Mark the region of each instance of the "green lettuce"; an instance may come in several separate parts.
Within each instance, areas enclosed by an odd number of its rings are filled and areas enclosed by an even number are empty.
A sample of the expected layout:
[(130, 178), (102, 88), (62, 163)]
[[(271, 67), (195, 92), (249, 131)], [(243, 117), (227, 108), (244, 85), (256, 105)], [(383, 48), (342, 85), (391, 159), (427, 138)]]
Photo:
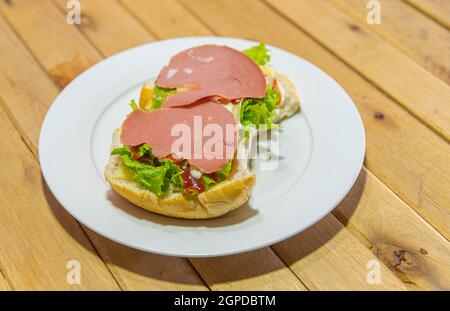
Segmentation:
[(145, 144), (139, 148), (138, 153), (141, 156), (148, 154), (152, 160), (153, 158), (155, 166), (132, 159), (132, 153), (128, 147), (124, 146), (125, 147), (116, 148), (110, 153), (114, 155), (120, 155), (124, 163), (124, 165), (134, 173), (133, 178), (139, 184), (159, 196), (166, 194), (172, 184), (178, 187), (182, 188), (183, 182), (181, 175), (183, 171), (169, 159), (158, 160), (152, 155), (150, 145)]
[(257, 127), (262, 124), (266, 125), (268, 130), (273, 127), (272, 120), (274, 114), (274, 110), (276, 106), (280, 99), (279, 93), (275, 90), (268, 86), (265, 97), (260, 99), (256, 98), (249, 98), (245, 99), (242, 103), (240, 117), (241, 123), (245, 129), (249, 129), (250, 126), (253, 125)]
[(133, 111), (134, 110), (138, 109), (138, 107), (134, 99), (132, 99), (130, 103), (131, 104), (129, 104)]
[[(217, 171), (216, 170), (217, 177), (218, 175), (219, 182), (226, 180), (230, 173), (231, 172), (232, 160), (229, 160), (222, 168)], [(212, 186), (216, 185), (218, 183), (213, 179), (211, 178), (206, 175), (203, 175), (202, 178), (203, 184), (205, 188), (205, 190), (209, 190)]]
[(152, 110), (160, 108), (169, 96), (176, 93), (176, 89), (164, 88), (155, 85), (153, 89), (153, 95), (151, 109)]
[(209, 190), (210, 188), (216, 184), (217, 184), (217, 182), (211, 178), (205, 175), (204, 176), (203, 174), (202, 179), (204, 186), (205, 190)]
[(256, 63), (261, 66), (263, 66), (268, 62), (269, 62), (271, 57), (269, 53), (269, 51), (266, 47), (264, 43), (260, 43), (259, 45), (251, 47), (251, 48), (241, 51), (249, 57)]
[(219, 169), (216, 173), (221, 181), (225, 180), (229, 175), (231, 170), (232, 161), (230, 160), (220, 169)]

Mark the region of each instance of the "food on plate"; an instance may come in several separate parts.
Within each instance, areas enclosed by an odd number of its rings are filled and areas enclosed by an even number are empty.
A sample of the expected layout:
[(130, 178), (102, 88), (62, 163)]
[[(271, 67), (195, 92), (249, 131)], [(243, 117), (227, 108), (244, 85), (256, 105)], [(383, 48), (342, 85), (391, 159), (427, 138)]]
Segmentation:
[[(298, 111), (300, 107), (300, 101), (294, 85), (288, 78), (267, 64), (270, 59), (269, 52), (263, 43), (241, 52), (227, 46), (205, 45), (185, 50), (172, 57), (168, 65), (163, 68), (154, 82), (145, 83), (141, 90), (139, 102), (131, 101), (132, 110), (113, 135), (110, 160), (105, 169), (105, 177), (115, 191), (131, 202), (147, 210), (172, 217), (194, 219), (218, 217), (245, 204), (250, 196), (257, 176), (250, 171), (248, 155), (254, 133), (264, 124), (268, 130), (276, 123)], [(239, 135), (242, 130), (246, 135)]]

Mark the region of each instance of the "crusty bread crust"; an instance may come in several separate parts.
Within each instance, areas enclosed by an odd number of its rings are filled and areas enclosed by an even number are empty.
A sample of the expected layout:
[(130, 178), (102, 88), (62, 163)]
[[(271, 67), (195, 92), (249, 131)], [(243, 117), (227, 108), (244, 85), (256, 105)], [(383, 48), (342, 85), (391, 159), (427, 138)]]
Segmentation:
[[(127, 177), (124, 173), (123, 162), (119, 155), (111, 155), (109, 162), (105, 169), (105, 178), (115, 191), (123, 197), (136, 205), (149, 211), (164, 215), (178, 218), (193, 219), (202, 219), (218, 217), (235, 209), (243, 205), (248, 201), (256, 179), (255, 174), (248, 172), (231, 172), (239, 178), (230, 177), (230, 180), (224, 181), (197, 196), (180, 193), (170, 193), (164, 197), (159, 197), (152, 192), (146, 189)], [(120, 147), (120, 131), (119, 129), (114, 132), (111, 148)]]

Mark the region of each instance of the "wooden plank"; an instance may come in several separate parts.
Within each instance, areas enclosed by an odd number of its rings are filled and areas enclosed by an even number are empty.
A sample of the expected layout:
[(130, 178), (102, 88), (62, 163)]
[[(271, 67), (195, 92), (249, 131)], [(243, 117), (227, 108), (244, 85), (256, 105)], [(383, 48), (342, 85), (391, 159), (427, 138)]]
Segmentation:
[[(367, 143), (366, 152), (366, 164), (372, 172), (385, 182), (420, 213), (432, 220), (432, 224), (448, 235), (448, 215), (446, 208), (449, 204), (448, 188), (450, 184), (449, 176), (442, 168), (450, 166), (450, 149), (447, 143), (433, 133), (381, 92), (353, 71), (341, 61), (295, 27), (262, 3), (241, 1), (229, 5), (224, 1), (207, 2), (193, 1), (183, 1), (193, 13), (194, 12), (218, 34), (228, 36), (246, 37), (276, 45), (296, 53), (321, 67), (334, 77), (351, 95), (363, 119), (365, 126)], [(247, 14), (258, 17), (263, 20), (271, 20), (270, 24), (262, 24), (256, 20), (244, 20)], [(390, 229), (393, 235), (397, 230), (393, 225)], [(246, 27), (238, 21), (245, 21)], [(380, 241), (384, 234), (380, 231)], [(421, 226), (421, 222), (417, 221), (417, 226)]]
[[(105, 56), (109, 56), (116, 53), (121, 50), (149, 42), (155, 39), (136, 19), (125, 11), (120, 4), (115, 1), (107, 0), (96, 0), (94, 1), (84, 1), (82, 4), (82, 16), (80, 28), (92, 44)], [(54, 0), (57, 5), (65, 12), (67, 11), (66, 6), (67, 0)]]
[[(250, 265), (254, 265), (254, 259), (250, 256), (232, 256), (218, 259), (206, 260), (199, 261), (194, 259), (193, 263), (196, 268), (201, 274), (207, 283), (212, 289), (219, 288), (227, 288), (234, 289), (241, 288), (245, 289), (249, 286), (255, 286), (250, 279), (248, 283), (252, 285), (241, 284), (245, 287), (238, 287), (232, 282), (227, 282), (228, 278), (221, 272), (225, 266), (248, 266), (240, 262), (243, 260), (248, 258)], [(335, 259), (330, 255), (327, 259), (331, 265), (337, 261), (340, 265), (341, 271), (346, 271), (349, 275), (353, 275), (352, 268), (348, 268), (346, 262), (341, 259), (346, 257), (343, 255), (339, 258)], [(139, 11), (149, 11), (153, 9), (153, 5), (146, 1), (147, 6), (144, 5), (144, 2), (140, 2)], [(375, 258), (363, 245), (359, 244), (359, 246), (363, 255), (362, 257), (369, 256), (366, 258)], [(172, 33), (168, 34), (164, 32), (159, 33), (156, 29), (153, 33), (157, 37), (165, 38), (163, 35), (176, 36), (176, 33)], [(157, 28), (152, 25), (153, 19), (144, 17), (146, 18), (145, 23), (143, 19), (142, 22), (150, 28)], [(396, 286), (403, 287), (391, 274), (392, 280), (392, 284), (387, 284), (393, 288)], [(346, 231), (336, 220), (334, 223), (336, 231), (342, 230)], [(227, 262), (231, 258), (234, 260), (238, 260), (238, 265)], [(318, 243), (321, 239), (320, 236), (316, 236), (314, 241)], [(319, 278), (317, 282), (327, 282), (327, 280)], [(327, 278), (331, 278), (335, 275), (333, 273), (325, 277)], [(212, 10), (212, 14), (216, 15), (218, 11)], [(264, 287), (266, 282), (261, 283), (263, 289)], [(126, 6), (130, 1), (124, 1)], [(258, 267), (255, 267), (251, 270), (258, 270)], [(266, 257), (270, 252), (265, 251)], [(209, 32), (205, 34), (211, 35), (213, 33)], [(205, 27), (204, 32), (209, 31)], [(133, 6), (128, 9), (133, 10)], [(348, 232), (346, 236), (351, 236)], [(275, 283), (271, 286), (277, 286)], [(187, 12), (185, 16), (189, 16)], [(198, 265), (202, 262), (202, 266)], [(218, 7), (222, 7), (220, 4)], [(238, 273), (242, 273), (240, 270)], [(311, 276), (313, 273), (311, 270)]]
[[(12, 2), (0, 1), (0, 9), (8, 21), (12, 24), (21, 37), (24, 42), (26, 42), (32, 53), (39, 59), (41, 64), (50, 74), (53, 80), (59, 87), (63, 87), (76, 76), (90, 66), (100, 60), (100, 56), (98, 52), (90, 47), (86, 39), (75, 29), (66, 23), (66, 17), (47, 0), (41, 1), (28, 1), (19, 0)], [(67, 29), (71, 29), (71, 36), (76, 39), (73, 40), (65, 34)], [(47, 34), (51, 34), (54, 40), (48, 40)]]
[(11, 116), (15, 126), (19, 129), (22, 136), (29, 146), (34, 144), (33, 151), (37, 156), (37, 144), (39, 136), (39, 129), (46, 112), (52, 102), (56, 97), (58, 93), (58, 89), (47, 75), (42, 73), (42, 69), (37, 65), (28, 51), (24, 49), (21, 43), (7, 26), (2, 18), (0, 18), (0, 40), (2, 44), (0, 51), (0, 84), (1, 96), (4, 100), (5, 104), (5, 111)]
[[(8, 119), (4, 111), (0, 108), (0, 160), (3, 165), (0, 181), (2, 188), (0, 195), (0, 262), (2, 271), (14, 289), (21, 290), (47, 290), (64, 289), (68, 290), (91, 289), (118, 290), (119, 287), (104, 264), (98, 257), (94, 249), (75, 220), (62, 208), (50, 194), (42, 178), (37, 161), (21, 140), (20, 136)], [(67, 265), (70, 260), (76, 260), (80, 265), (80, 284), (70, 285), (67, 281), (68, 270)], [(4, 106), (0, 99), (0, 107)]]
[(95, 245), (101, 245), (101, 248), (107, 250), (103, 252), (103, 259), (113, 273), (117, 281), (124, 290), (180, 290), (184, 291), (191, 290), (208, 290), (192, 267), (187, 259), (176, 257), (171, 257), (152, 254), (130, 248), (107, 239), (87, 229), (88, 235), (94, 242)]
[(391, 268), (402, 281), (412, 290), (448, 290), (450, 286), (450, 268), (448, 264), (450, 260), (450, 243), (439, 234), (405, 203), (397, 197), (378, 179), (370, 172), (364, 170), (349, 194), (334, 211), (334, 215), (339, 219), (375, 253), (385, 264)]
[[(62, 263), (61, 252), (65, 253), (64, 258), (70, 253), (66, 249), (70, 251), (74, 258), (83, 258), (84, 264), (94, 271), (92, 275), (95, 279), (89, 282), (87, 288), (93, 288), (93, 284), (101, 288), (118, 289), (103, 263), (95, 257), (94, 251), (76, 222), (62, 208), (50, 195), (46, 201), (42, 193), (42, 184), (41, 177), (37, 171), (37, 164), (24, 155), (20, 157), (29, 166), (30, 173), (35, 174), (36, 187), (32, 187), (26, 184), (28, 196), (20, 207), (27, 210), (31, 205), (36, 211), (35, 219), (30, 219), (26, 213), (22, 221), (24, 229), (30, 221), (29, 235), (39, 240), (49, 239), (49, 248), (43, 247), (42, 252), (48, 250), (50, 254), (55, 254), (55, 258), (46, 262), (47, 255), (43, 258), (35, 258), (31, 263), (35, 269), (37, 263), (48, 265), (58, 262), (61, 267), (54, 272), (58, 274), (65, 265), (67, 259)], [(16, 123), (23, 125), (22, 130), (27, 140), (37, 142), (40, 123), (50, 102), (56, 95), (57, 90), (50, 80), (32, 60), (30, 55), (23, 48), (20, 43), (1, 18), (0, 21), (0, 40), (2, 44), (0, 55), (0, 72), (1, 106), (6, 108), (17, 116)], [(56, 288), (53, 283), (45, 284), (44, 276), (51, 279), (53, 274), (48, 276), (48, 271), (38, 270), (36, 275), (42, 280), (33, 285), (29, 279), (22, 280), (26, 268), (25, 263), (21, 263), (13, 270), (19, 272), (17, 280), (15, 274), (11, 275), (11, 282), (16, 285), (15, 289), (22, 289), (39, 288), (43, 289)], [(54, 239), (47, 236), (48, 232), (35, 231), (37, 226), (45, 225), (48, 221), (52, 237), (56, 233), (61, 235), (59, 243), (68, 243), (59, 252), (55, 249), (56, 245), (51, 245)], [(27, 244), (34, 242), (24, 236), (25, 230), (16, 239), (24, 238), (22, 242), (16, 241), (20, 247), (16, 252), (32, 252), (34, 247)], [(4, 230), (16, 230), (13, 223), (2, 225)], [(67, 229), (79, 243), (74, 245), (73, 238), (67, 237)], [(14, 207), (10, 209), (18, 213), (27, 212)], [(58, 226), (56, 219), (59, 219), (62, 223)], [(42, 209), (42, 220), (38, 215)], [(22, 144), (22, 142), (14, 140), (18, 144)], [(10, 202), (15, 202), (9, 197)], [(5, 111), (2, 108), (2, 116)], [(29, 250), (20, 249), (23, 248), (29, 248)], [(13, 260), (13, 254), (9, 257)], [(61, 279), (57, 284), (65, 280)], [(26, 256), (18, 253), (21, 257)]]
[(306, 290), (306, 288), (285, 265), (275, 253), (269, 248), (264, 248), (256, 251), (231, 256), (212, 258), (205, 258), (191, 259), (192, 263), (202, 276), (205, 281), (212, 290), (290, 290)]
[(450, 29), (450, 2), (447, 0), (406, 0), (410, 5), (423, 12), (433, 19), (440, 23), (449, 29)]
[[(450, 87), (409, 58), (374, 34), (365, 30), (361, 24), (348, 16), (327, 1), (284, 0), (282, 4), (278, 1), (266, 0), (273, 8), (277, 9), (294, 23), (321, 42), (325, 46), (362, 74), (369, 80), (384, 90), (394, 98), (405, 108), (441, 135), (448, 141), (450, 140), (450, 110), (448, 104), (450, 100)], [(327, 18), (316, 18), (325, 14)]]
[[(145, 25), (149, 31), (161, 38), (167, 38), (198, 35), (197, 36), (210, 34), (209, 30), (197, 19), (180, 5), (177, 0), (167, 0), (163, 1), (155, 0), (148, 0), (144, 1), (138, 0), (118, 0)], [(160, 13), (164, 11), (164, 15)]]
[(450, 32), (402, 1), (394, 0), (386, 0), (382, 2), (382, 21), (380, 25), (367, 25), (366, 20), (367, 10), (365, 1), (355, 0), (339, 1), (341, 0), (332, 0), (332, 3), (360, 22), (363, 27), (368, 31), (372, 31), (397, 48), (445, 82), (450, 85)]
[(378, 262), (373, 254), (366, 248), (347, 230), (343, 227), (336, 218), (329, 214), (318, 223), (300, 234), (292, 238), (273, 246), (274, 249), (279, 255), (299, 277), (309, 289), (314, 290), (404, 290), (405, 286), (397, 279), (387, 267), (379, 262), (381, 283), (370, 284), (367, 280), (370, 270), (368, 264), (374, 261)]
[[(46, 110), (58, 92), (57, 88), (49, 82), (49, 78), (35, 62), (23, 46), (13, 35), (11, 31), (0, 17), (0, 32), (2, 47), (0, 54), (0, 88), (5, 100), (4, 104), (13, 118), (17, 127), (30, 138), (30, 147), (36, 152), (40, 126)], [(53, 75), (53, 68), (71, 67), (68, 71), (63, 73), (65, 84), (76, 76), (80, 69), (99, 61), (101, 57), (78, 31), (75, 27), (67, 25), (60, 10), (48, 1), (33, 2), (15, 1), (12, 5), (6, 6), (4, 2), (0, 2), (0, 8), (22, 38), (32, 51), (39, 51), (43, 41), (51, 47), (62, 37), (71, 43), (67, 45), (62, 44), (59, 48), (60, 54), (53, 60), (46, 55), (36, 54), (35, 56), (57, 84), (61, 85), (59, 75)], [(120, 280), (120, 285), (128, 289), (164, 289), (205, 289), (201, 280), (186, 260), (181, 258), (165, 257), (164, 262), (158, 256), (141, 253), (138, 257), (136, 252), (128, 248), (106, 243), (94, 233), (89, 232), (90, 237), (102, 258), (109, 258), (107, 262), (116, 279)], [(40, 24), (45, 23), (48, 27), (44, 33), (36, 33), (32, 36), (25, 35), (21, 32), (29, 27), (19, 24), (24, 21), (19, 17), (25, 12), (31, 18), (25, 22), (32, 24)], [(143, 263), (155, 262), (162, 263), (156, 265), (148, 264), (140, 279), (132, 273), (134, 269), (133, 265), (138, 259)], [(74, 46), (78, 46), (78, 51), (87, 51), (88, 55), (98, 55), (87, 64), (85, 56), (80, 52), (75, 59), (70, 50)], [(182, 272), (178, 279), (164, 279), (165, 274), (169, 276), (178, 271)], [(26, 109), (38, 111), (34, 119), (26, 117), (33, 114), (27, 112)], [(116, 259), (112, 254), (118, 254), (122, 256)], [(116, 260), (118, 267), (110, 263)], [(45, 41), (37, 40), (45, 36)], [(61, 59), (63, 55), (67, 55), (67, 59)], [(34, 31), (43, 31), (40, 27)], [(29, 126), (28, 122), (32, 122), (33, 126)]]
[(3, 274), (0, 273), (0, 291), (8, 291), (12, 290), (6, 279), (4, 278)]

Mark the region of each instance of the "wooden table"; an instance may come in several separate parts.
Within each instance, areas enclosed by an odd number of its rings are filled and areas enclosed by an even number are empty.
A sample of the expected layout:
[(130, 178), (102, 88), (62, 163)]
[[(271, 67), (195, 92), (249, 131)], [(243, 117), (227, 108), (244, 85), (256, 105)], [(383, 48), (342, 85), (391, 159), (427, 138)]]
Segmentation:
[[(0, 5), (0, 155), (2, 165), (0, 180), (0, 289), (141, 290), (427, 290), (450, 289), (450, 145), (450, 0), (381, 0), (381, 24), (368, 25), (366, 0), (163, 0), (82, 0), (82, 22), (80, 26), (66, 24), (66, 0), (1, 0)], [(364, 167), (353, 189), (336, 209), (313, 227), (287, 241), (246, 254), (208, 259), (194, 259), (167, 257), (134, 250), (107, 240), (78, 223), (57, 202), (45, 184), (38, 165), (38, 137), (41, 124), (47, 110), (61, 89), (81, 72), (106, 57), (134, 46), (165, 38), (200, 35), (216, 35), (249, 38), (277, 46), (292, 52), (319, 66), (340, 83), (352, 97), (364, 121), (367, 139), (366, 157)], [(71, 284), (67, 280), (71, 260), (77, 260), (81, 267), (81, 284)], [(367, 279), (379, 270), (381, 282), (371, 282)], [(60, 150), (55, 146), (62, 158), (69, 150)]]

